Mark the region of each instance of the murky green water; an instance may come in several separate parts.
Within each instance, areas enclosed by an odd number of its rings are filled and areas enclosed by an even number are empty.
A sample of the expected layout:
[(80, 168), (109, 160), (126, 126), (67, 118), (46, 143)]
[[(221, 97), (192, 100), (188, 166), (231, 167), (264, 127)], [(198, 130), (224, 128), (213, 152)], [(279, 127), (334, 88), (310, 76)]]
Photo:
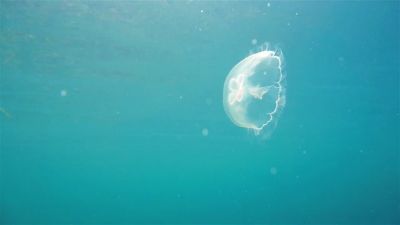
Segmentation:
[[(315, 2), (213, 2), (179, 1), (142, 2), (124, 1), (10, 1), (0, 0), (0, 222), (6, 224), (160, 223), (313, 224), (365, 224), (400, 223), (400, 109), (399, 77), (400, 45), (400, 5), (398, 1), (369, 2), (337, 1)], [(286, 75), (286, 104), (272, 135), (266, 141), (234, 125), (225, 113), (222, 102), (224, 80), (232, 67), (263, 42), (267, 42), (284, 53), (284, 67)]]

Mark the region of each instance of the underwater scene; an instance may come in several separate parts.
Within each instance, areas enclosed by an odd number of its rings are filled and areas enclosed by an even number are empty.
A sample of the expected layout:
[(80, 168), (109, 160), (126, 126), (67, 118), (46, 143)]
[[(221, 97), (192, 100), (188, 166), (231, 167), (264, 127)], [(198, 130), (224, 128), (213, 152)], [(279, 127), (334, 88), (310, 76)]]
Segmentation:
[(157, 1), (49, 0), (0, 0), (0, 224), (400, 224), (400, 1), (221, 1), (161, 0)]

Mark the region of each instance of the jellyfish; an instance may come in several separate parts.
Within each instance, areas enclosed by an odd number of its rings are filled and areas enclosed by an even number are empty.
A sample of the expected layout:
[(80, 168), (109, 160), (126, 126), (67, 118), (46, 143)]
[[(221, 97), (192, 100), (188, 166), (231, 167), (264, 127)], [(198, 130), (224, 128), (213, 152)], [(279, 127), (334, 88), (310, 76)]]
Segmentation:
[(285, 104), (285, 89), (284, 76), (282, 70), (282, 55), (280, 51), (263, 50), (257, 53), (252, 54), (245, 58), (233, 67), (225, 79), (223, 95), (223, 103), (226, 114), (235, 125), (252, 130), (257, 135), (267, 130), (271, 132), (275, 128), (279, 115)]

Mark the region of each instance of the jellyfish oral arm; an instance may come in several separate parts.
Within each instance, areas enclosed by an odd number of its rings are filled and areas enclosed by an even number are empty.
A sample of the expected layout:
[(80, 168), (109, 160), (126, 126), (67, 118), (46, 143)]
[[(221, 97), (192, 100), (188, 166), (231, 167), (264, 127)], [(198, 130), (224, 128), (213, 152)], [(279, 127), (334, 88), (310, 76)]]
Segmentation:
[(265, 87), (261, 87), (258, 85), (254, 87), (250, 87), (248, 90), (248, 93), (252, 96), (257, 99), (262, 99), (265, 94), (269, 92), (270, 86)]

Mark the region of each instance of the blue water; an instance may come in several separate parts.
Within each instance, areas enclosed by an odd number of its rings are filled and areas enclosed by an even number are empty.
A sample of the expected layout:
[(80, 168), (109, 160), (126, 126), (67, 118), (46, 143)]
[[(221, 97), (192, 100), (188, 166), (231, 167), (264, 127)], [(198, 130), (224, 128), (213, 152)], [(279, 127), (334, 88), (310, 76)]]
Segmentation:
[[(399, 1), (249, 2), (177, 1), (136, 2), (128, 1), (8, 1), (0, 0), (0, 222), (4, 224), (100, 224), (145, 223), (326, 224), (400, 224), (400, 5)], [(224, 79), (232, 67), (265, 41), (283, 52), (286, 77), (286, 105), (272, 134), (266, 140), (234, 125), (224, 111), (222, 101)]]

